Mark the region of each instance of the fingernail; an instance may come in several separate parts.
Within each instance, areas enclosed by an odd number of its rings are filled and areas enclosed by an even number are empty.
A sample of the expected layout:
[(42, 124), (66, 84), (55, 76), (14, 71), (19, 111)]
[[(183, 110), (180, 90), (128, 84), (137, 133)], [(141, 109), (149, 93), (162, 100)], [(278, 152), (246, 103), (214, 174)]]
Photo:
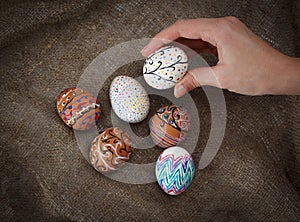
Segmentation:
[(147, 56), (147, 55), (149, 52), (149, 45), (146, 45), (141, 51), (141, 52), (143, 56)]
[(182, 96), (186, 93), (187, 93), (187, 91), (184, 86), (180, 85), (176, 85), (178, 86), (175, 86), (174, 91), (174, 95), (177, 99), (178, 98)]

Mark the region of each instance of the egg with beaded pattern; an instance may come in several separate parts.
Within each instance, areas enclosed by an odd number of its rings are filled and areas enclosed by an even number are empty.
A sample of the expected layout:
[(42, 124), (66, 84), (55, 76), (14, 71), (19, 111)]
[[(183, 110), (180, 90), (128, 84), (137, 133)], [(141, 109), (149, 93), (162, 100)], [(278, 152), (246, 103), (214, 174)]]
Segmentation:
[(149, 122), (150, 131), (150, 135), (156, 145), (163, 148), (167, 148), (178, 144), (184, 140), (191, 126), (191, 122), (189, 114), (186, 108), (179, 106), (173, 105), (162, 107), (158, 109)]
[(171, 147), (163, 151), (157, 160), (155, 170), (157, 181), (162, 190), (166, 193), (170, 195), (178, 195), (185, 191), (190, 185), (193, 178), (195, 169), (194, 168), (194, 164), (193, 160), (191, 156), (183, 147)]
[(131, 123), (136, 123), (140, 122), (146, 118), (148, 114), (150, 106), (149, 98), (147, 92), (140, 83), (131, 77), (127, 76), (118, 76), (112, 81), (109, 92), (112, 108), (117, 116), (124, 121)]
[(67, 88), (61, 92), (57, 98), (56, 103), (57, 107), (57, 111), (59, 115), (64, 122), (66, 124), (70, 127), (77, 130), (87, 130), (91, 128), (96, 125), (96, 121), (100, 120), (100, 115), (101, 111), (100, 108), (100, 104), (94, 96), (90, 93), (81, 89), (75, 88)]
[(185, 52), (181, 48), (174, 46), (169, 45), (159, 49), (149, 56), (145, 61), (143, 68), (143, 75), (146, 82), (152, 87), (158, 89), (167, 89), (172, 87), (183, 78), (187, 71), (188, 65), (188, 58)]
[(121, 167), (125, 162), (129, 160), (132, 150), (131, 141), (127, 133), (120, 128), (116, 127), (117, 128), (111, 128), (107, 129), (101, 133), (93, 140), (92, 145), (90, 151), (90, 160), (93, 167), (99, 172), (104, 173), (114, 171)]

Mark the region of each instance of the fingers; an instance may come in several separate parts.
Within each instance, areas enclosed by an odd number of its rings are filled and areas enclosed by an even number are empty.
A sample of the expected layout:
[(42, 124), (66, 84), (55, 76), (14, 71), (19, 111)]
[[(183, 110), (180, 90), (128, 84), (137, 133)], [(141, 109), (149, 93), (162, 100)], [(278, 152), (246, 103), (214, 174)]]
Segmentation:
[(176, 84), (175, 88), (174, 89), (174, 95), (177, 99), (178, 98), (197, 87), (206, 85), (213, 86), (220, 88), (221, 88), (217, 78), (216, 77), (216, 72), (217, 67), (201, 67), (199, 68), (193, 69), (188, 71), (188, 72), (180, 82)]
[(193, 50), (185, 50), (188, 55), (191, 56), (201, 53), (208, 53), (218, 56), (216, 47), (215, 47), (209, 43), (204, 41), (200, 39), (190, 39), (182, 38), (183, 37), (176, 39), (176, 42), (185, 46)]
[(180, 37), (175, 41), (190, 48), (195, 50), (197, 49), (201, 50), (202, 49), (208, 48), (208, 45), (209, 43), (202, 41), (204, 40), (198, 39), (189, 39)]
[[(227, 25), (229, 18), (222, 18), (212, 19), (200, 18), (202, 19), (180, 20), (158, 33), (143, 49), (141, 53), (146, 57), (164, 45), (169, 44), (176, 40), (180, 43), (185, 45), (193, 49), (198, 52), (204, 52), (211, 53), (218, 56), (219, 51), (222, 55), (222, 37), (223, 33), (220, 29)], [(181, 97), (187, 92), (197, 87), (207, 85), (213, 86), (221, 88), (215, 73), (219, 68), (220, 64), (213, 67), (202, 67), (190, 70), (180, 82), (175, 85), (174, 92), (175, 97)], [(218, 71), (222, 72), (222, 69)]]
[(172, 25), (163, 30), (156, 35), (154, 37), (149, 43), (142, 51), (143, 56), (149, 56), (153, 52), (164, 45), (176, 40), (180, 37), (190, 39), (200, 39), (213, 45), (217, 47), (217, 41), (214, 34), (216, 31), (217, 26), (216, 25), (216, 19), (210, 19), (200, 18), (202, 19), (179, 20)]

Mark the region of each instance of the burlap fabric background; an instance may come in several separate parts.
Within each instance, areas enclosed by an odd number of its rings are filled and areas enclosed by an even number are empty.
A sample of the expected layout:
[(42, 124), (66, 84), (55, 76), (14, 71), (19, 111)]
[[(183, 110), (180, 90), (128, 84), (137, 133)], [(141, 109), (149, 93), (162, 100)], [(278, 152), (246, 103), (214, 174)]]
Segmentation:
[[(197, 169), (192, 184), (187, 192), (175, 198), (164, 194), (155, 183), (140, 185), (123, 184), (110, 179), (96, 172), (85, 159), (79, 150), (72, 130), (65, 126), (56, 113), (55, 98), (62, 89), (76, 85), (83, 71), (98, 54), (119, 43), (137, 38), (151, 37), (160, 30), (180, 18), (215, 17), (230, 15), (237, 16), (256, 33), (274, 47), (284, 53), (293, 56), (299, 56), (299, 1), (274, 0), (250, 1), (174, 1), (103, 1), (95, 2), (90, 0), (60, 1), (15, 1), (0, 2), (0, 30), (1, 116), (1, 136), (0, 165), (1, 169), (0, 221), (30, 220), (113, 221), (137, 220), (188, 221), (299, 221), (300, 117), (299, 96), (269, 96), (253, 97), (238, 95), (224, 91), (228, 111), (226, 132), (222, 146), (214, 161), (204, 170)], [(201, 136), (193, 156), (197, 166), (209, 135), (210, 125), (210, 109), (205, 95), (200, 88), (191, 93), (198, 106), (201, 124)], [(110, 127), (109, 111), (110, 106), (107, 94), (109, 80), (106, 86), (99, 92), (104, 113), (99, 128)], [(138, 150), (133, 156), (132, 161), (145, 163), (154, 161), (161, 150), (160, 149)], [(114, 75), (124, 74), (137, 77), (141, 72), (141, 61), (128, 65), (117, 71)], [(132, 127), (138, 134), (145, 136), (150, 132), (144, 123)], [(162, 102), (152, 97), (153, 104), (151, 113)]]

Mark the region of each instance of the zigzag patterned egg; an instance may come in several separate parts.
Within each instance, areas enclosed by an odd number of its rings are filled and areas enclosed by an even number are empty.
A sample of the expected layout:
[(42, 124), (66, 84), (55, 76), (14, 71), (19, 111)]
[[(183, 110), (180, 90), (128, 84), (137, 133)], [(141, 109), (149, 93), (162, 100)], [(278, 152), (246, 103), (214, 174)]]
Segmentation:
[(194, 165), (193, 160), (190, 154), (184, 149), (180, 147), (171, 147), (165, 150), (158, 158), (156, 165), (156, 176), (158, 183), (162, 190), (168, 194), (173, 195), (179, 195), (189, 187), (193, 178), (195, 169), (194, 170)]
[(90, 159), (91, 163), (96, 170), (103, 173), (113, 171), (119, 168), (124, 162), (129, 160), (132, 150), (131, 145), (131, 141), (129, 137), (126, 132), (119, 128), (109, 128), (100, 134), (93, 140), (92, 145), (90, 151)]
[(190, 128), (191, 123), (189, 114), (187, 110), (183, 107), (178, 106), (174, 105), (170, 105), (161, 108), (158, 110), (156, 112), (150, 120), (149, 122), (150, 128), (150, 134), (153, 140), (157, 146), (164, 148), (170, 147), (176, 145), (185, 139), (186, 135)]
[(96, 120), (97, 122), (100, 118), (101, 109), (100, 111), (100, 105), (96, 98), (92, 96), (92, 94), (81, 89), (75, 88), (67, 88), (61, 92), (57, 98), (56, 104), (58, 113), (62, 120), (70, 127), (77, 130), (87, 130), (91, 128), (96, 125)]
[(152, 54), (147, 58), (144, 64), (143, 69), (143, 73), (145, 81), (152, 87), (158, 89), (167, 89), (173, 87), (177, 82), (181, 80), (187, 71), (188, 65), (188, 58), (185, 52), (181, 49), (177, 47), (173, 46), (165, 46)]

